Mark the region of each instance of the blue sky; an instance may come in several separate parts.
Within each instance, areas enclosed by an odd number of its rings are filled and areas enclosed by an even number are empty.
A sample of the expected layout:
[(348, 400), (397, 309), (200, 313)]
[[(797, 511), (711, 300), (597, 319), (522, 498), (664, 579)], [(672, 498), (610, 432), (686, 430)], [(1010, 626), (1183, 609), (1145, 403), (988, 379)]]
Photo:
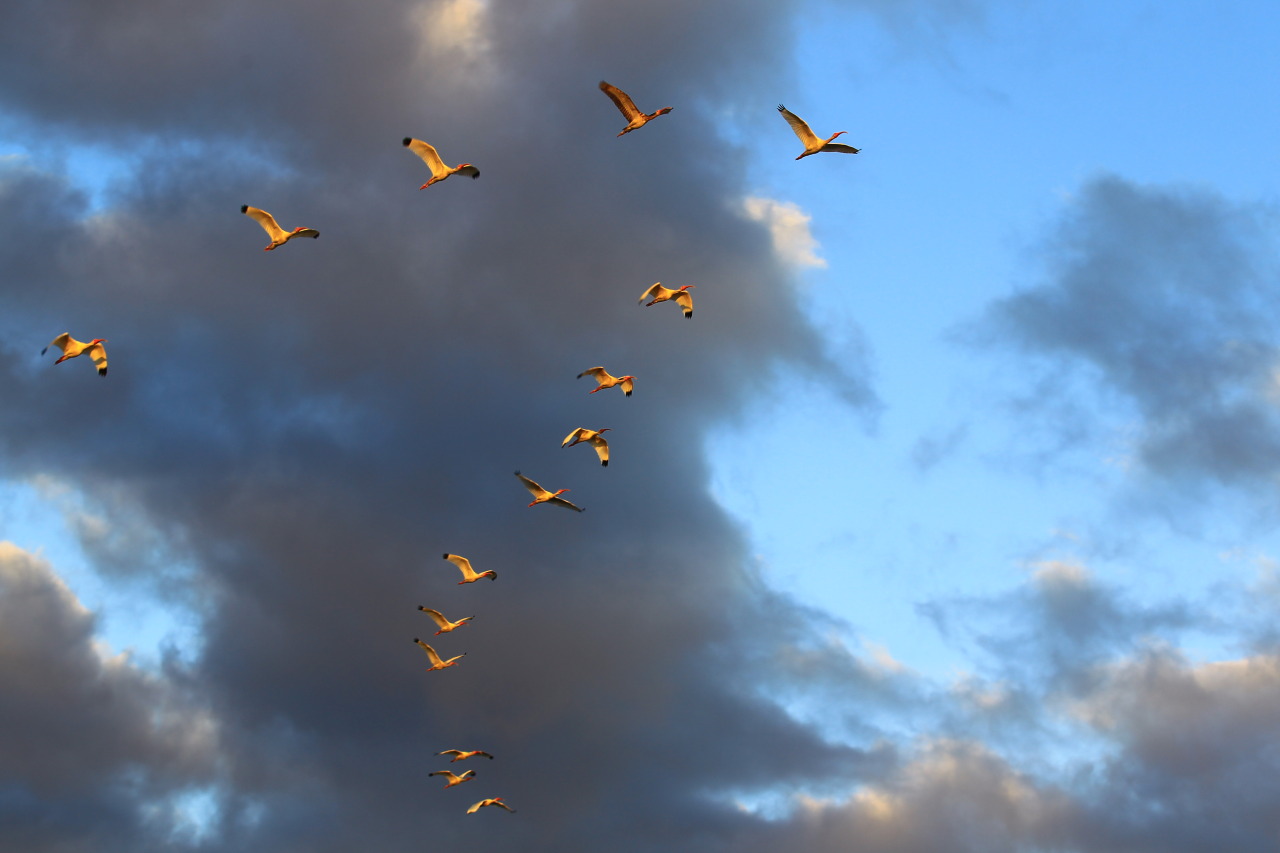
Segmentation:
[[(131, 849), (414, 849), (422, 830), (457, 846), (559, 850), (588, 839), (619, 849), (1018, 850), (1267, 850), (1276, 833), (1270, 703), (1280, 692), (1274, 630), (1280, 437), (1275, 161), (1278, 11), (1264, 2), (1083, 4), (962, 0), (775, 4), (565, 4), (556, 16), (480, 0), (391, 4), (368, 18), (208, 9), (189, 21), (156, 6), (0, 14), (10, 64), (44, 71), (0, 86), (0, 199), (7, 199), (2, 371), (12, 406), (0, 424), (1, 626), (11, 730), (55, 732), (1, 750), (0, 809), (29, 850), (90, 849), (108, 833)], [(421, 758), (461, 740), (498, 744), (492, 769), (525, 822), (456, 821), (459, 802), (431, 789)], [(427, 601), (479, 618), (440, 646), (466, 641), (465, 670), (423, 674), (408, 641)], [(423, 168), (398, 146), (405, 133), (434, 141), (447, 161), (475, 161), (483, 177), (416, 190)], [(111, 376), (36, 354), (62, 330), (110, 339)], [(258, 228), (235, 212), (246, 201), (323, 236), (264, 255)], [(864, 151), (804, 158), (776, 103)], [(671, 114), (624, 138), (598, 77)], [(612, 427), (614, 464), (600, 471), (557, 443), (574, 426)], [(525, 506), (513, 466), (589, 507), (583, 517)], [(588, 394), (572, 376), (594, 363), (638, 376), (634, 398)], [(633, 302), (652, 281), (695, 285), (695, 318)], [(464, 553), (503, 578), (478, 590), (444, 581), (439, 552)], [(88, 801), (88, 819), (62, 830), (57, 816)], [(118, 702), (99, 708), (88, 684), (108, 684)], [(82, 755), (88, 782), (58, 774)], [(67, 51), (93, 75), (68, 73)]]

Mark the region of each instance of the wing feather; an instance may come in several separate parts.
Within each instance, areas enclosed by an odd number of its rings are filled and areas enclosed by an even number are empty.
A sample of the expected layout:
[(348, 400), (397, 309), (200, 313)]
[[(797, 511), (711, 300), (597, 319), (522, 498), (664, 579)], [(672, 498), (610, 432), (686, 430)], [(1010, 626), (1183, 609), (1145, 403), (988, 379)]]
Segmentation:
[(812, 132), (808, 124), (783, 106), (780, 103), (777, 108), (799, 139), (807, 148), (819, 141), (815, 134)]
[(56, 337), (42, 350), (41, 355), (44, 355), (50, 347), (57, 347), (65, 354), (70, 345), (81, 345), (81, 342), (74, 340), (68, 333), (64, 332)]
[(241, 211), (256, 221), (267, 233), (273, 242), (277, 241), (285, 237), (286, 233), (279, 225), (271, 214), (263, 210), (247, 205), (242, 205)]
[(432, 145), (421, 140), (410, 138), (407, 147), (424, 161), (434, 175), (438, 176), (448, 171), (437, 151)]
[(600, 81), (599, 87), (613, 102), (625, 118), (629, 121), (643, 115), (635, 105), (631, 98), (623, 91), (605, 81)]

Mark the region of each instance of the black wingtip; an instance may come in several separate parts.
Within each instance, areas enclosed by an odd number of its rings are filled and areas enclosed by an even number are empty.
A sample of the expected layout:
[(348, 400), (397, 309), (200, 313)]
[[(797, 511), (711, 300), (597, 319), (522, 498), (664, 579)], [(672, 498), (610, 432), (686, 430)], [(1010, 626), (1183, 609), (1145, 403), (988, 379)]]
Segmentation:
[(517, 476), (518, 476), (522, 473), (518, 470), (517, 470), (513, 473)]
[(609, 463), (607, 459), (601, 462), (601, 466), (607, 467)]
[(415, 637), (413, 640), (414, 643), (418, 643), (422, 641), (420, 639)]
[(243, 213), (247, 213), (248, 208), (248, 204), (243, 204), (239, 210)]
[(412, 137), (406, 137), (402, 140), (402, 144), (407, 148), (412, 142)]
[(421, 611), (427, 610), (426, 609), (424, 606), (420, 605), (419, 605), (417, 609)]
[(630, 397), (632, 394), (631, 390), (624, 393), (626, 397)]
[(784, 105), (780, 104), (778, 104), (777, 109), (780, 111), (784, 111), (785, 109)]
[(443, 559), (448, 559), (450, 555), (448, 554), (450, 553), (444, 553), (443, 555)]

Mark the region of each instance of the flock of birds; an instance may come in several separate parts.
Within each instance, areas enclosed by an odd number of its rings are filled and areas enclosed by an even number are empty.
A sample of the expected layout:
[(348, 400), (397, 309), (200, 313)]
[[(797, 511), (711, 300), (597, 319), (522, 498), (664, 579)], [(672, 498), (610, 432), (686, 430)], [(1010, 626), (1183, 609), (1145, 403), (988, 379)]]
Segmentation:
[[(406, 136), (401, 143), (424, 161), (432, 175), (419, 189), (425, 189), (456, 174), (479, 178), (478, 167), (468, 163), (448, 167), (431, 144)], [(858, 153), (860, 149), (833, 141), (846, 132), (840, 131), (825, 139), (818, 138), (805, 122), (779, 104), (777, 108), (805, 148), (796, 160), (818, 153)], [(107, 375), (106, 339), (97, 338), (84, 343), (63, 332), (42, 350), (42, 356), (52, 346), (63, 351), (56, 364), (87, 353), (102, 377)], [(289, 231), (284, 230), (269, 212), (246, 204), (241, 206), (241, 212), (256, 221), (266, 232), (271, 242), (263, 250), (271, 251), (298, 237), (317, 238), (320, 233), (315, 229), (301, 226)], [(628, 122), (618, 137), (639, 129), (652, 120), (673, 110), (669, 106), (647, 114), (640, 111), (626, 92), (602, 80), (598, 86), (612, 101)], [(649, 306), (672, 300), (681, 309), (685, 318), (692, 318), (693, 312), (692, 284), (671, 290), (658, 282), (647, 288), (638, 301)], [(590, 429), (579, 427), (566, 436), (561, 446), (568, 447), (583, 443), (592, 445), (603, 467), (609, 464), (609, 445), (603, 434), (610, 428)], [(570, 489), (548, 490), (517, 470), (516, 476), (533, 497), (529, 507), (544, 503), (582, 512), (583, 508), (559, 496)], [(584, 370), (577, 378), (589, 376), (598, 384), (590, 393), (619, 386), (626, 397), (633, 393), (635, 376), (613, 376), (601, 365)], [(467, 558), (446, 552), (442, 558), (458, 567), (463, 579), (458, 584), (469, 584), (485, 578), (495, 581), (497, 574), (492, 569), (477, 573)], [(418, 609), (432, 619), (437, 627), (436, 636), (453, 632), (476, 618), (472, 615), (451, 621), (439, 611), (419, 605)], [(429, 671), (444, 670), (458, 665), (464, 653), (445, 659), (430, 645), (418, 637), (413, 642), (423, 649), (430, 663)], [(449, 770), (437, 770), (427, 776), (444, 776), (446, 790), (476, 778), (474, 769), (457, 774)], [(450, 764), (479, 756), (491, 760), (495, 757), (482, 750), (447, 749), (435, 754), (452, 756)], [(493, 806), (515, 813), (500, 797), (483, 798), (469, 807), (465, 812), (472, 815), (484, 807)]]

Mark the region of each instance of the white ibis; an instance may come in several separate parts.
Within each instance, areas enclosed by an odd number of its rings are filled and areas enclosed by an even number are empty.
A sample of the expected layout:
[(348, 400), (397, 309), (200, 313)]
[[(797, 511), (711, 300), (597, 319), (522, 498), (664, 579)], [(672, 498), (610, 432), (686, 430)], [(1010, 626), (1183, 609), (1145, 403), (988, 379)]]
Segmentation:
[(628, 375), (617, 377), (612, 376), (605, 368), (598, 366), (587, 369), (576, 377), (592, 376), (599, 386), (588, 393), (593, 394), (600, 390), (620, 385), (625, 396), (631, 396), (634, 385), (634, 376)]
[(300, 226), (291, 232), (284, 231), (270, 213), (246, 204), (241, 206), (241, 212), (255, 220), (267, 233), (272, 242), (263, 250), (270, 251), (284, 244), (295, 237), (303, 237), (316, 238), (320, 235), (317, 230)]
[(456, 621), (451, 621), (442, 615), (439, 611), (422, 606), (418, 606), (418, 610), (427, 614), (437, 625), (439, 629), (435, 635), (438, 635), (451, 632), (471, 621), (475, 616), (468, 616)]
[(87, 342), (82, 342), (72, 338), (69, 334), (64, 332), (51, 341), (41, 352), (43, 356), (50, 347), (57, 347), (64, 353), (54, 364), (60, 363), (68, 359), (87, 353), (96, 366), (99, 376), (106, 376), (108, 369), (107, 356), (102, 345), (107, 339), (97, 339)]
[(473, 757), (484, 757), (492, 760), (493, 756), (486, 752), (478, 750), (465, 751), (454, 749), (450, 749), (436, 753), (436, 755), (454, 755), (450, 763), (461, 761)]
[(467, 814), (474, 814), (481, 808), (488, 806), (495, 806), (500, 807), (512, 813), (517, 811), (510, 808), (503, 802), (501, 797), (487, 798), (474, 804), (467, 809)]
[(637, 108), (632, 100), (626, 93), (614, 86), (604, 81), (600, 81), (599, 87), (613, 102), (629, 123), (617, 136), (619, 137), (625, 134), (638, 129), (654, 118), (672, 111), (672, 107), (664, 107), (651, 114), (644, 114)]
[(608, 466), (609, 460), (609, 451), (608, 442), (600, 435), (605, 431), (610, 431), (610, 427), (597, 430), (592, 430), (580, 427), (571, 432), (562, 443), (562, 447), (571, 446), (581, 442), (589, 442), (594, 448), (602, 466)]
[(456, 656), (444, 661), (432, 647), (418, 638), (414, 638), (414, 642), (420, 646), (426, 653), (432, 664), (428, 671), (440, 670), (446, 668), (458, 665), (459, 658), (464, 657), (466, 653)]
[(455, 174), (463, 174), (475, 179), (480, 175), (478, 168), (469, 163), (463, 163), (453, 167), (446, 166), (433, 146), (423, 141), (409, 137), (404, 137), (403, 144), (412, 152), (421, 158), (425, 162), (432, 172), (432, 177), (418, 189), (424, 189)]
[(476, 774), (474, 770), (468, 770), (460, 775), (455, 775), (453, 772), (446, 770), (434, 771), (428, 774), (428, 777), (440, 775), (446, 777), (446, 782), (445, 789), (461, 784), (474, 778)]
[(693, 308), (692, 296), (687, 291), (696, 285), (685, 285), (678, 289), (664, 288), (659, 281), (646, 290), (639, 299), (639, 303), (644, 303), (646, 299), (653, 298), (647, 303), (646, 307), (673, 299), (682, 309), (686, 318), (692, 318)]
[(824, 140), (817, 137), (811, 130), (808, 124), (780, 104), (777, 108), (805, 147), (804, 152), (794, 159), (798, 160), (810, 155), (822, 152), (848, 153), (855, 154), (862, 150), (846, 144), (832, 142), (839, 136), (847, 132), (841, 131)]
[(517, 470), (514, 474), (519, 478), (529, 492), (534, 496), (534, 500), (527, 506), (531, 507), (540, 503), (548, 503), (566, 507), (581, 513), (585, 510), (558, 496), (563, 493), (570, 489), (561, 489), (553, 493), (543, 488), (534, 481), (524, 476)]
[(457, 582), (460, 584), (471, 583), (488, 576), (491, 580), (496, 580), (496, 572), (492, 570), (488, 570), (477, 574), (473, 569), (470, 562), (467, 558), (453, 554), (445, 553), (443, 556), (444, 559), (451, 562), (461, 570), (464, 580)]

